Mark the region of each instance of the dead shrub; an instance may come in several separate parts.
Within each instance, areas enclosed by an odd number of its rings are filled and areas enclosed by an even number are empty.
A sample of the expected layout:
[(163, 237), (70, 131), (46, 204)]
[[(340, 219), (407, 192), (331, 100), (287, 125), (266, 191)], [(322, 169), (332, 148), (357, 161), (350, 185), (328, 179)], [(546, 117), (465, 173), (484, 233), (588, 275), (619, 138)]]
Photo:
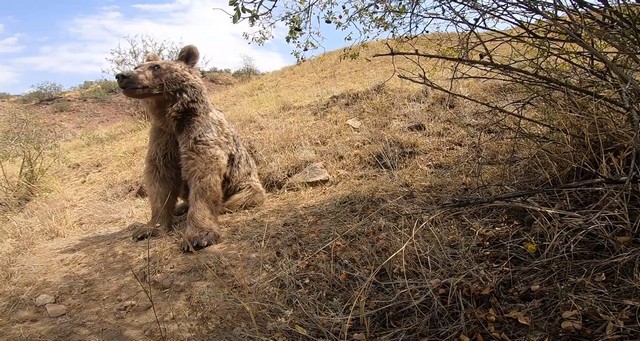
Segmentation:
[(0, 135), (0, 206), (7, 208), (16, 208), (32, 199), (42, 187), (44, 179), (47, 175), (50, 168), (58, 158), (58, 141), (56, 133), (34, 123), (30, 112), (16, 110), (7, 114), (6, 127)]

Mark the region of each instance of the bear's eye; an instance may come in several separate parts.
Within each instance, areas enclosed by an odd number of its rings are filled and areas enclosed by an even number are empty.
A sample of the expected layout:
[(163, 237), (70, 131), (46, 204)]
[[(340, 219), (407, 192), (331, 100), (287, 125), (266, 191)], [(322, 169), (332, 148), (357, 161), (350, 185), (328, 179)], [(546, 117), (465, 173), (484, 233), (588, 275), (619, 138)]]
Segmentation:
[(153, 66), (153, 70), (160, 70), (161, 68), (161, 66), (156, 64), (156, 65)]

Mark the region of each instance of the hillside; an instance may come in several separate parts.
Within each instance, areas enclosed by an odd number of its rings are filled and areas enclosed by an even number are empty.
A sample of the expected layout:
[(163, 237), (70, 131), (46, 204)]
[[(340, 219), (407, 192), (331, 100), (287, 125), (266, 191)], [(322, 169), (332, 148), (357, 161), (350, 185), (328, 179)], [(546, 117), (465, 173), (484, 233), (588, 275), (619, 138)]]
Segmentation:
[[(117, 94), (98, 100), (71, 93), (59, 100), (70, 104), (25, 104), (9, 99), (0, 103), (2, 126), (7, 126), (26, 111), (56, 135), (60, 151), (35, 196), (18, 207), (0, 207), (2, 225), (0, 333), (5, 340), (482, 340), (634, 339), (640, 336), (638, 317), (637, 248), (635, 238), (617, 230), (599, 244), (585, 232), (571, 232), (574, 225), (586, 224), (570, 206), (577, 201), (567, 193), (566, 206), (543, 207), (530, 200), (511, 205), (494, 201), (470, 209), (458, 203), (546, 182), (539, 170), (552, 163), (522, 141), (515, 145), (512, 133), (497, 129), (504, 119), (476, 104), (454, 99), (395, 78), (393, 66), (385, 59), (341, 60), (338, 51), (241, 83), (211, 87), (211, 101), (228, 116), (255, 157), (269, 198), (263, 207), (220, 217), (224, 242), (191, 255), (179, 252), (177, 236), (169, 235), (133, 243), (126, 226), (148, 219), (148, 204), (140, 185), (149, 124), (137, 117), (130, 101)], [(289, 180), (311, 163), (321, 163), (331, 176), (327, 182), (306, 187)], [(457, 83), (467, 92), (509, 98), (517, 95), (498, 83)], [(447, 69), (433, 63), (432, 79), (446, 83)], [(42, 294), (51, 296), (59, 306), (44, 307), (35, 300)], [(362, 53), (365, 58), (384, 47), (374, 43)], [(396, 67), (412, 67), (398, 60)]]

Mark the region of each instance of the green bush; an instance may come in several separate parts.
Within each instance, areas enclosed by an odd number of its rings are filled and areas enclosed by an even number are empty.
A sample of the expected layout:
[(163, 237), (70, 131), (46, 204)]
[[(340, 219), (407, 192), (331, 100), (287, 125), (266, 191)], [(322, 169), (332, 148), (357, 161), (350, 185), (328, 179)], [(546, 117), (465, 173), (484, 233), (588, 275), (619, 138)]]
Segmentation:
[(47, 82), (40, 83), (32, 86), (29, 92), (22, 96), (22, 101), (25, 103), (40, 103), (45, 102), (52, 101), (58, 98), (63, 94), (65, 89), (61, 84), (47, 81)]
[(60, 101), (55, 103), (51, 106), (54, 112), (68, 112), (71, 108), (71, 104), (69, 101), (63, 100), (65, 101)]
[(110, 96), (119, 92), (119, 88), (116, 81), (104, 80), (98, 80), (96, 81), (86, 81), (82, 84), (77, 87), (81, 92), (80, 97), (84, 99), (89, 99), (101, 101), (107, 100)]

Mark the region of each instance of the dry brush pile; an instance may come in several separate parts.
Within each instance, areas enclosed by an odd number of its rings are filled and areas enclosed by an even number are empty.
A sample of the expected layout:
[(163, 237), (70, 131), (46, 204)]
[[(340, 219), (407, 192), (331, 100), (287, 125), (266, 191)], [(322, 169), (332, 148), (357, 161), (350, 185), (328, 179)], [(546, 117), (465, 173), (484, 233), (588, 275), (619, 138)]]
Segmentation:
[[(389, 51), (376, 54), (392, 57), (401, 77), (436, 91), (425, 97), (421, 90), (395, 92), (389, 88), (372, 86), (366, 92), (353, 92), (308, 106), (284, 105), (281, 134), (253, 137), (268, 184), (285, 199), (293, 195), (278, 190), (294, 157), (290, 141), (309, 142), (312, 149), (330, 159), (329, 168), (337, 176), (323, 194), (302, 192), (281, 209), (278, 221), (264, 215), (264, 228), (235, 236), (260, 252), (259, 260), (248, 264), (231, 282), (240, 292), (229, 299), (232, 303), (216, 327), (217, 333), (251, 338), (351, 340), (455, 340), (636, 339), (640, 337), (639, 264), (638, 118), (637, 41), (637, 11), (632, 7), (600, 7), (588, 5), (562, 8), (566, 16), (532, 20), (514, 30), (437, 35), (388, 43)], [(319, 127), (345, 121), (353, 112), (362, 113), (370, 136), (328, 132)], [(309, 114), (306, 129), (299, 130), (293, 112)], [(520, 11), (535, 10), (532, 3), (518, 2)], [(251, 322), (230, 328), (239, 317)], [(318, 107), (325, 116), (323, 122), (313, 115)], [(618, 34), (606, 33), (613, 27)]]
[[(214, 328), (218, 336), (287, 339), (368, 340), (372, 339), (401, 340), (441, 339), (480, 340), (635, 338), (640, 334), (640, 327), (636, 320), (639, 306), (637, 213), (637, 184), (627, 179), (628, 169), (620, 166), (620, 152), (594, 153), (591, 127), (569, 119), (562, 122), (583, 138), (578, 140), (485, 109), (468, 102), (439, 95), (423, 97), (421, 91), (393, 91), (384, 86), (331, 99), (323, 119), (309, 119), (309, 129), (288, 132), (287, 138), (268, 144), (252, 142), (261, 146), (263, 177), (280, 202), (279, 206), (255, 217), (255, 229), (232, 233), (231, 240), (247, 245), (247, 250), (258, 250), (260, 257), (237, 269), (223, 262), (212, 265), (223, 279), (234, 272), (229, 285), (237, 292), (214, 311), (202, 301), (203, 316), (217, 315), (220, 320)], [(290, 144), (321, 140), (309, 148), (322, 157), (335, 177), (325, 190), (315, 189), (291, 193), (277, 186), (287, 175), (286, 169), (298, 170), (304, 165)], [(468, 90), (515, 98), (518, 92), (496, 83), (484, 90), (469, 85)], [(364, 129), (356, 133), (344, 123), (350, 112), (365, 112)], [(598, 120), (599, 129), (620, 133), (618, 143), (627, 132), (607, 119)], [(584, 175), (595, 166), (613, 177), (605, 178)], [(342, 125), (342, 132), (321, 128), (328, 120)], [(532, 109), (525, 114), (535, 117), (544, 114)], [(253, 321), (237, 327), (237, 320)]]

